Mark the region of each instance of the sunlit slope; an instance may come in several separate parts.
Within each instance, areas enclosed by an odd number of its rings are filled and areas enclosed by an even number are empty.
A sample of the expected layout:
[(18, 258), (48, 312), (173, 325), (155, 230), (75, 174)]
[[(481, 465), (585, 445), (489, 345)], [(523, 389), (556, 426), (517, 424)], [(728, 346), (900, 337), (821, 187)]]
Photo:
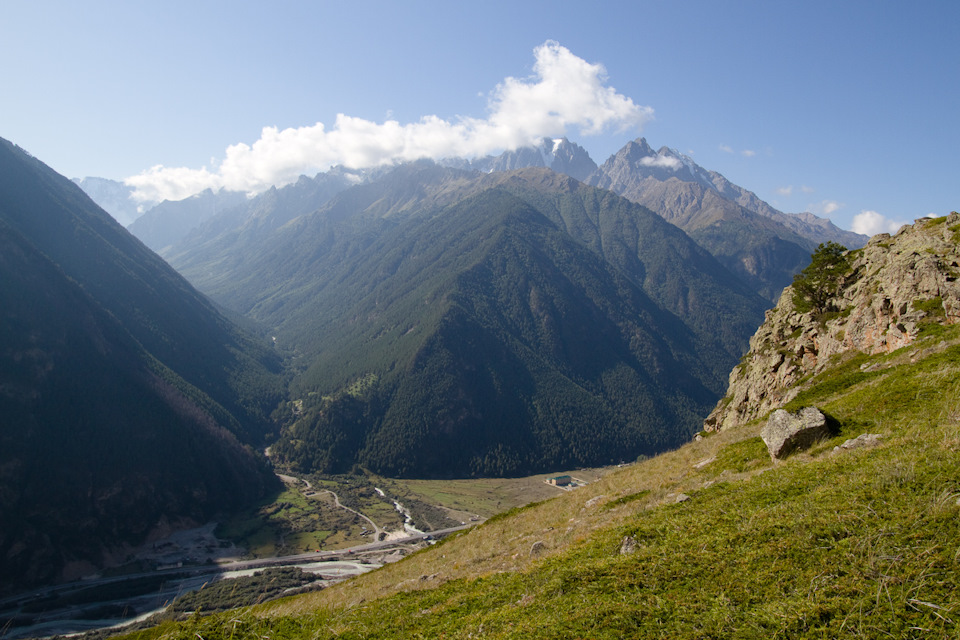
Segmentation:
[[(618, 471), (575, 492), (498, 517), (411, 558), (335, 588), (246, 611), (159, 629), (156, 634), (289, 638), (327, 637), (682, 638), (717, 637), (951, 637), (957, 634), (957, 552), (960, 527), (960, 327), (929, 324), (910, 347), (879, 355), (846, 354), (816, 376), (802, 382), (801, 403), (818, 406), (839, 421), (838, 435), (774, 465), (758, 435), (762, 422), (748, 423)], [(879, 434), (877, 446), (850, 450), (834, 448), (863, 433)]]

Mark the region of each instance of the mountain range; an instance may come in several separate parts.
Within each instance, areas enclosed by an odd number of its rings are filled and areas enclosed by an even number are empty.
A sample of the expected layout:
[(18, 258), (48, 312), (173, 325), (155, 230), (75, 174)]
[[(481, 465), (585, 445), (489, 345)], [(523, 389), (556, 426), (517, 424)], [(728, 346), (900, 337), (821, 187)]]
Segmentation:
[[(480, 160), (412, 163), (360, 173), (337, 169), (255, 196), (221, 191), (156, 206), (130, 226), (145, 240), (141, 243), (69, 181), (8, 141), (0, 145), (0, 237), (3, 243), (2, 432), (0, 508), (5, 525), (0, 540), (4, 576), (16, 576), (17, 585), (36, 584), (102, 567), (157, 531), (200, 521), (253, 502), (275, 485), (258, 448), (270, 443), (275, 463), (303, 472), (339, 472), (362, 468), (386, 475), (447, 477), (519, 474), (628, 460), (676, 447), (692, 437), (717, 399), (778, 284), (804, 265), (798, 254), (836, 231), (828, 223), (780, 214), (670, 151), (653, 152), (640, 139), (598, 168), (582, 148), (565, 140), (545, 140), (541, 146)], [(654, 185), (663, 202), (687, 203), (683, 213), (639, 203)], [(717, 208), (698, 216), (687, 200), (716, 204)]]
[[(130, 227), (194, 284), (220, 304), (269, 328), (279, 347), (296, 356), (297, 369), (279, 438), (271, 450), (301, 471), (343, 471), (357, 465), (388, 475), (504, 475), (608, 460), (613, 450), (631, 458), (678, 444), (693, 434), (703, 411), (712, 403), (766, 306), (804, 265), (819, 242), (838, 238), (855, 245), (864, 240), (821, 219), (786, 215), (673, 150), (654, 151), (643, 139), (631, 142), (598, 168), (583, 148), (565, 139), (544, 139), (540, 145), (485, 158), (429, 161), (359, 173), (336, 169), (248, 199), (235, 192), (209, 192), (154, 208)], [(600, 275), (587, 282), (581, 262), (601, 261), (588, 269)], [(591, 363), (585, 353), (607, 354), (605, 364)], [(451, 344), (482, 344), (469, 353)], [(594, 415), (590, 424), (569, 416)], [(506, 238), (526, 237), (520, 246)]]
[[(566, 139), (545, 139), (538, 145), (474, 159), (448, 158), (439, 162), (444, 166), (483, 173), (493, 173), (524, 168), (544, 167), (616, 193), (646, 207), (682, 229), (767, 300), (774, 303), (793, 275), (805, 266), (811, 252), (822, 242), (837, 242), (849, 248), (860, 248), (868, 237), (835, 227), (834, 223), (810, 213), (788, 214), (777, 210), (751, 192), (728, 181), (723, 175), (700, 166), (690, 157), (666, 146), (654, 151), (643, 137), (628, 143), (599, 167), (584, 148)], [(130, 231), (163, 256), (190, 251), (200, 237), (209, 239), (210, 231), (199, 229), (217, 210), (238, 209), (244, 218), (241, 192), (205, 192), (182, 201), (162, 203), (129, 225)], [(358, 172), (337, 167), (312, 179), (302, 175), (297, 185), (303, 199), (300, 210), (319, 207), (336, 192), (363, 181), (378, 178), (385, 168)], [(305, 181), (323, 182), (323, 197), (302, 194)], [(180, 249), (175, 245), (192, 233), (194, 240)], [(100, 192), (91, 188), (90, 195), (96, 200)], [(114, 205), (112, 193), (103, 203)]]

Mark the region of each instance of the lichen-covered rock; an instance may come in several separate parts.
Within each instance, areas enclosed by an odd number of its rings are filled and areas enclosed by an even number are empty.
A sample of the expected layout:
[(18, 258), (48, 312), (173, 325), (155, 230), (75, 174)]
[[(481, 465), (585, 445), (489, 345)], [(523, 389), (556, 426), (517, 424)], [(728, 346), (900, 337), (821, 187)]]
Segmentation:
[(840, 451), (876, 446), (882, 438), (882, 434), (862, 434), (856, 438), (847, 440), (833, 449), (833, 453), (842, 452)]
[(794, 414), (781, 409), (776, 410), (769, 418), (760, 435), (773, 459), (782, 459), (793, 452), (808, 448), (818, 441), (829, 436), (830, 432), (825, 415), (818, 409), (814, 407), (807, 407)]
[(811, 312), (799, 314), (793, 303), (793, 289), (789, 287), (784, 290), (776, 307), (767, 312), (765, 321), (751, 339), (749, 352), (730, 375), (728, 392), (703, 424), (707, 431), (718, 431), (754, 420), (792, 400), (799, 391), (798, 381), (823, 370), (832, 356), (854, 350), (870, 354), (889, 352), (911, 344), (923, 323), (931, 321), (949, 324), (960, 321), (960, 214), (954, 212), (943, 218), (917, 220), (914, 224), (903, 226), (896, 235), (880, 234), (872, 238), (864, 248), (847, 254), (850, 268), (832, 302), (837, 311), (818, 318)]
[(626, 536), (622, 539), (619, 551), (619, 555), (629, 555), (633, 553), (637, 550), (638, 544), (636, 539), (630, 536)]

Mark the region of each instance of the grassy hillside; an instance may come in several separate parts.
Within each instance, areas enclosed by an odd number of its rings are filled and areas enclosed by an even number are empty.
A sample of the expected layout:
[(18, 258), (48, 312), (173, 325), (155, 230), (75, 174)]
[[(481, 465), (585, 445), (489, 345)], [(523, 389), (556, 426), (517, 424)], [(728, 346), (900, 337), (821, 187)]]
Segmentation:
[[(960, 328), (935, 326), (911, 346), (887, 355), (850, 357), (805, 383), (801, 402), (819, 406), (840, 421), (840, 435), (774, 465), (758, 437), (758, 422), (716, 434), (677, 450), (625, 468), (572, 493), (505, 514), (408, 559), (324, 591), (138, 633), (137, 638), (392, 638), (401, 637), (588, 638), (957, 637), (960, 612), (958, 549), (960, 535)], [(876, 447), (834, 452), (834, 447), (865, 432), (883, 436)]]

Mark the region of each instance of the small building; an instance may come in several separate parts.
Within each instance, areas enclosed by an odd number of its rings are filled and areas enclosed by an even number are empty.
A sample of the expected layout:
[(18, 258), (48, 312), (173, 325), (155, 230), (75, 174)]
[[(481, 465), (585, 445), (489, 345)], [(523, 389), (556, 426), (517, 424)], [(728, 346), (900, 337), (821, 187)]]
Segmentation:
[(569, 486), (572, 482), (572, 477), (569, 475), (562, 475), (550, 478), (547, 481), (548, 484), (560, 487), (561, 486)]

